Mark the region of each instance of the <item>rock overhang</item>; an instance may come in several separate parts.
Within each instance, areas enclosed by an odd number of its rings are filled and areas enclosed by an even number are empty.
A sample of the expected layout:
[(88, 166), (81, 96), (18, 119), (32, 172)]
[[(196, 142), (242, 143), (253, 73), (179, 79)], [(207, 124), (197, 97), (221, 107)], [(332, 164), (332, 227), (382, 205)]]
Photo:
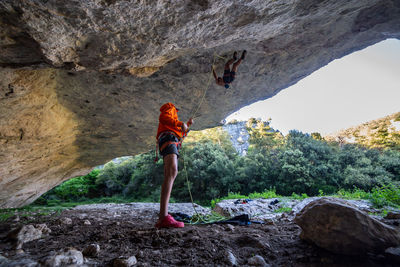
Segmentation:
[[(250, 103), (270, 97), (335, 59), (385, 39), (400, 37), (400, 3), (395, 0), (331, 1), (304, 0), (300, 1), (188, 1), (75, 1), (51, 0), (47, 1), (5, 0), (0, 3), (0, 144), (0, 186), (0, 207), (14, 207), (26, 204), (61, 182), (115, 157), (140, 153), (153, 148), (159, 108), (164, 102), (172, 102), (181, 107), (180, 118), (185, 120), (192, 114), (205, 92), (205, 96), (196, 118), (195, 129), (202, 129), (216, 125), (230, 113)], [(206, 86), (211, 76), (211, 63), (215, 64), (218, 73), (222, 73), (224, 62), (235, 51), (244, 49), (249, 52), (244, 62), (240, 65), (236, 79), (229, 90), (212, 84), (206, 92)]]

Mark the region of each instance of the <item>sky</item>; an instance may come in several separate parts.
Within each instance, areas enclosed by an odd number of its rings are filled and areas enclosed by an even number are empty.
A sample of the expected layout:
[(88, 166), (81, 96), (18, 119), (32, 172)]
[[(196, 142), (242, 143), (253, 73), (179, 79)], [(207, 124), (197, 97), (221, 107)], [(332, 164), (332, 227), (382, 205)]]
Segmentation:
[(245, 120), (252, 117), (264, 119), (272, 118), (271, 126), (286, 135), (291, 129), (296, 129), (306, 133), (318, 132), (324, 135), (364, 123), (400, 111), (400, 40), (394, 39), (389, 39), (331, 62), (294, 85), (283, 90), (275, 96), (266, 100), (257, 102), (243, 108), (227, 117), (226, 122), (234, 119)]

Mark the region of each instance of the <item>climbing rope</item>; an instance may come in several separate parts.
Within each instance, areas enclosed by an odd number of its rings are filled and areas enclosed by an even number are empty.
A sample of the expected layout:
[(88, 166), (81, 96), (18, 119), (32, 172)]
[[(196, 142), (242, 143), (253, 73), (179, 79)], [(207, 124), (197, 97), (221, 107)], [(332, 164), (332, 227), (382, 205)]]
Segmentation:
[[(200, 101), (195, 110), (191, 115), (190, 118), (194, 118), (195, 117), (203, 102), (206, 94), (210, 86), (213, 76), (213, 71), (211, 70), (208, 80), (206, 84), (205, 90), (204, 90)], [(214, 53), (212, 65), (212, 69), (214, 68), (215, 60), (216, 62), (216, 57), (217, 57), (221, 58), (225, 60), (225, 58), (221, 56), (217, 55), (219, 54)]]
[(195, 213), (196, 214), (192, 216), (190, 220), (190, 224), (205, 224), (212, 223), (224, 220), (228, 219), (227, 218), (217, 213), (212, 211), (212, 213), (208, 215), (205, 215), (198, 212), (195, 206), (192, 194), (191, 192), (187, 169), (186, 168), (184, 151), (182, 148), (182, 154), (183, 168), (185, 175), (187, 185), (193, 209)]
[[(211, 223), (225, 220), (227, 218), (214, 212), (208, 215), (204, 215), (198, 212), (195, 206), (193, 198), (190, 187), (190, 183), (186, 166), (185, 159), (184, 150), (182, 147), (182, 154), (183, 168), (185, 175), (187, 186), (193, 209), (196, 214), (191, 217), (190, 224), (200, 224)], [(194, 110), (189, 118), (195, 118), (199, 110), (203, 103), (206, 94), (211, 84), (213, 76), (213, 70), (211, 70), (211, 71), (200, 101), (196, 108)], [(226, 61), (226, 58), (214, 53), (213, 57), (212, 68), (213, 69), (215, 62), (217, 57), (222, 59)], [(175, 100), (178, 92), (177, 89), (173, 99)], [(156, 158), (157, 156), (157, 150), (156, 152)]]
[[(195, 212), (195, 216), (192, 216), (190, 223), (191, 224), (199, 224), (210, 223), (224, 220), (227, 218), (214, 212), (213, 211), (211, 215), (204, 215), (199, 213), (196, 209), (191, 191), (190, 187), (190, 183), (186, 166), (185, 161), (184, 149), (182, 149), (182, 154), (183, 168), (185, 175), (187, 185), (189, 194), (194, 212)], [(205, 98), (205, 96), (210, 86), (213, 76), (213, 71), (211, 70), (206, 86), (204, 90), (200, 101), (193, 113), (192, 112), (190, 118), (195, 118)], [(226, 60), (226, 58), (214, 53), (212, 65), (212, 70), (214, 67), (214, 65), (217, 57)]]

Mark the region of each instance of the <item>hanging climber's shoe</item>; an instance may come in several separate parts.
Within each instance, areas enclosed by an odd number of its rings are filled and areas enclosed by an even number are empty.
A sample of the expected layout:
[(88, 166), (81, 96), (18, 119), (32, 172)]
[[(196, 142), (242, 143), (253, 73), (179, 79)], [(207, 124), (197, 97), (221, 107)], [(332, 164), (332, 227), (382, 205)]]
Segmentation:
[(236, 62), (237, 58), (237, 52), (235, 51), (233, 55), (233, 58)]
[(163, 218), (163, 219), (158, 221), (155, 225), (156, 228), (183, 228), (185, 223), (177, 221), (169, 214), (168, 215)]
[(247, 52), (245, 49), (242, 53), (241, 58), (243, 61), (245, 58), (245, 56)]

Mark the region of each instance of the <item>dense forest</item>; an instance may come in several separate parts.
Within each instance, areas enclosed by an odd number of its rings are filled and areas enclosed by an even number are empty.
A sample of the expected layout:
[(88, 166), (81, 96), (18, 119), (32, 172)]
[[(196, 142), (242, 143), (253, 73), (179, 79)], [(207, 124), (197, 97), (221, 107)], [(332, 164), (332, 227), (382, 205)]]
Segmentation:
[[(361, 144), (352, 144), (326, 140), (318, 133), (307, 134), (297, 131), (292, 131), (286, 136), (271, 128), (268, 123), (251, 118), (246, 125), (250, 136), (249, 140), (250, 146), (246, 156), (239, 156), (233, 146), (227, 133), (220, 127), (190, 133), (182, 148), (179, 163), (179, 171), (172, 194), (172, 201), (186, 202), (190, 201), (187, 185), (188, 180), (195, 202), (207, 205), (212, 199), (221, 198), (233, 192), (247, 195), (251, 193), (272, 190), (281, 195), (304, 194), (309, 196), (335, 193), (341, 190), (359, 190), (368, 191), (391, 187), (397, 188), (400, 180), (400, 147), (391, 145), (377, 148)], [(102, 169), (96, 169), (87, 175), (71, 179), (53, 189), (38, 199), (35, 203), (51, 205), (66, 201), (78, 201), (106, 197), (115, 197), (132, 201), (145, 201), (158, 202), (160, 193), (160, 189), (163, 179), (163, 161), (154, 162), (154, 150), (147, 153), (141, 154), (117, 164), (112, 162), (107, 163)]]

